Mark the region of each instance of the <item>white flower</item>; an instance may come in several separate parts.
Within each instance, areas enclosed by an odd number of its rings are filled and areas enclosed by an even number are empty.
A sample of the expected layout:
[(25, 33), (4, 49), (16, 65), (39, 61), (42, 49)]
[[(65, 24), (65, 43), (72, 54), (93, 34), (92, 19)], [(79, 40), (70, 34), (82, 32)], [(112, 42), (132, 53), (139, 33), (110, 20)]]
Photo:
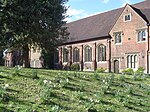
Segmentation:
[(55, 88), (56, 86), (54, 83), (53, 87)]
[(9, 84), (5, 84), (4, 89), (7, 89), (9, 86)]
[(105, 82), (105, 80), (102, 81)]
[(93, 100), (94, 99), (90, 98), (90, 101), (93, 102)]
[(49, 81), (49, 85), (50, 84), (53, 82)]
[(60, 84), (61, 83), (64, 81), (60, 80)]
[(66, 82), (69, 82), (69, 79), (67, 77)]
[(48, 81), (47, 80), (43, 80), (43, 81), (45, 85)]

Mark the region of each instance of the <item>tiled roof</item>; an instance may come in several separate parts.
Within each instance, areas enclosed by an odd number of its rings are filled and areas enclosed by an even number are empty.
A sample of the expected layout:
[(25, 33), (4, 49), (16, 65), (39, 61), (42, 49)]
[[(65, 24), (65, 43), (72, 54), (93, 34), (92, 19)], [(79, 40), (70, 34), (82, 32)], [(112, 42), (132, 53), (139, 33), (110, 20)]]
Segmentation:
[[(118, 9), (117, 9), (106, 12), (89, 17), (72, 22), (67, 24), (68, 28), (68, 32), (70, 33), (69, 38), (67, 42), (68, 43), (72, 42), (76, 42), (86, 40), (98, 38), (102, 38), (110, 36), (109, 35), (109, 33), (111, 29), (119, 17), (124, 8), (120, 8)], [(135, 9), (138, 14), (139, 12), (139, 15), (143, 16), (144, 19), (148, 21), (150, 21), (150, 0), (146, 0), (146, 1), (132, 5), (133, 8), (134, 6), (134, 11)], [(145, 15), (147, 16), (144, 16)]]

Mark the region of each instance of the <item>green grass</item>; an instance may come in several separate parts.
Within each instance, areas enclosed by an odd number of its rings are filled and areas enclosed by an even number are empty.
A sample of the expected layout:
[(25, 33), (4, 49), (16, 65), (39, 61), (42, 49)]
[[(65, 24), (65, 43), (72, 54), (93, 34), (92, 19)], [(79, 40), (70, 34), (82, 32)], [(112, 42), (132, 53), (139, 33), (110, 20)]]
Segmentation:
[(76, 72), (64, 71), (60, 71), (40, 69), (27, 69), (23, 68), (19, 70), (16, 68), (10, 68), (0, 67), (0, 112), (146, 112), (150, 111), (150, 76), (143, 76), (137, 79), (130, 75), (126, 75), (122, 76), (121, 74), (101, 73)]

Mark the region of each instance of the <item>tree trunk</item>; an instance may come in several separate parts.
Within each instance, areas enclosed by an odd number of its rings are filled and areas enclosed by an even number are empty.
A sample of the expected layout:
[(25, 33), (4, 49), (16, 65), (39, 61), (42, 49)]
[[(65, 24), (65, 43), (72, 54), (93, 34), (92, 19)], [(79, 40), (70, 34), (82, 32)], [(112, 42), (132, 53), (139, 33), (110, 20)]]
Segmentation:
[(24, 67), (29, 68), (30, 66), (29, 53), (29, 49), (28, 45), (25, 45), (23, 48), (23, 61)]

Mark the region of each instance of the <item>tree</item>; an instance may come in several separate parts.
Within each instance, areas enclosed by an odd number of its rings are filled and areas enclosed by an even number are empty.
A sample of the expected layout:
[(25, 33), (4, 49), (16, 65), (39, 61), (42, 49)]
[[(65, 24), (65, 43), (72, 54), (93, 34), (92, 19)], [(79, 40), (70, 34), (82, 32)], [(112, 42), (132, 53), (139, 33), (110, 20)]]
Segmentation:
[(38, 46), (45, 50), (46, 54), (52, 51), (54, 51), (55, 47), (59, 45), (65, 40), (66, 40), (68, 36), (67, 27), (65, 26), (66, 22), (66, 21), (63, 20), (68, 16), (66, 14), (67, 8), (64, 4), (69, 0), (1, 0), (0, 3), (0, 24), (0, 32), (1, 38), (4, 42), (3, 41), (5, 47), (21, 50), (19, 49), (23, 49), (23, 58), (26, 67), (29, 67), (29, 48), (33, 45)]

